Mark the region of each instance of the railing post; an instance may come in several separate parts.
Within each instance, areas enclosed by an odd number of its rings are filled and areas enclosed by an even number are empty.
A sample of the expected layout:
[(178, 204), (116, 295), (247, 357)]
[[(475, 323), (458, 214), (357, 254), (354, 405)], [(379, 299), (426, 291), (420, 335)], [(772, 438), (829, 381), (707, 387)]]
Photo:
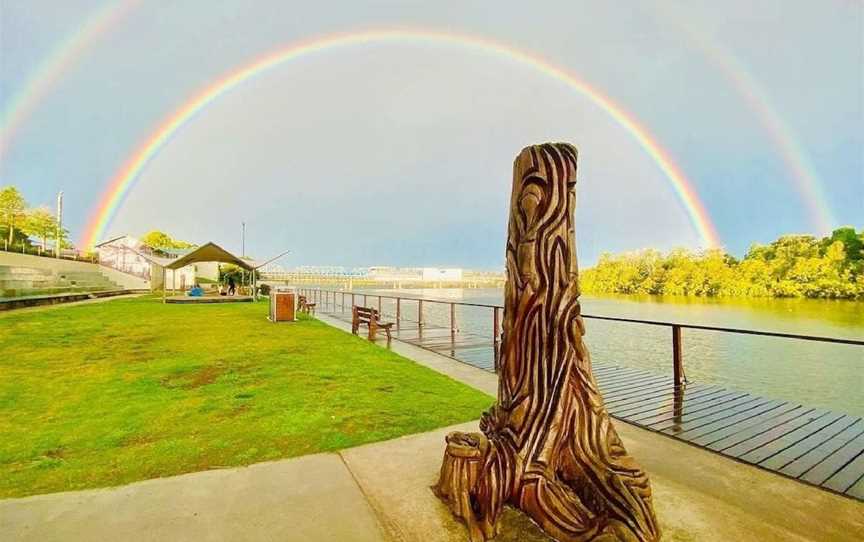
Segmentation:
[(450, 305), (450, 323), (451, 335), (455, 334), (456, 330), (455, 303), (451, 302)]
[(399, 330), (401, 326), (401, 298), (397, 296), (396, 301), (396, 326), (397, 330)]
[(422, 334), (423, 318), (423, 300), (419, 298), (418, 303), (418, 334)]
[(675, 387), (684, 384), (683, 360), (682, 343), (682, 331), (680, 325), (673, 325), (672, 328), (673, 365), (673, 378)]
[(493, 307), (493, 343), (497, 345), (499, 341), (499, 333), (498, 331), (500, 326), (499, 317), (499, 307), (495, 306), (497, 307)]
[(450, 321), (451, 343), (451, 356), (455, 357), (455, 344), (456, 324), (455, 309), (455, 305), (452, 301), (450, 304)]
[(352, 313), (353, 315), (353, 307), (356, 306), (355, 299), (355, 295), (352, 291), (351, 296)]
[(344, 314), (345, 310), (345, 293), (343, 290), (342, 295), (342, 311)]
[(493, 366), (496, 373), (499, 371), (498, 363), (499, 363), (500, 348), (499, 339), (500, 336), (498, 331), (500, 326), (499, 317), (499, 307), (493, 307)]
[(380, 294), (378, 297), (378, 310), (379, 316), (383, 316), (382, 311), (382, 298)]

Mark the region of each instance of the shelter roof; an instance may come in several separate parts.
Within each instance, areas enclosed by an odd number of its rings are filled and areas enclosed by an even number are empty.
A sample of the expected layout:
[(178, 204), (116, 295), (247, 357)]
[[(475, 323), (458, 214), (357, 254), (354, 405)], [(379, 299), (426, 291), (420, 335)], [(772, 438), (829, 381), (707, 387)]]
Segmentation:
[(212, 242), (208, 242), (178, 258), (171, 261), (164, 266), (168, 269), (179, 269), (188, 265), (199, 262), (214, 262), (229, 263), (247, 270), (253, 270), (251, 263), (231, 253)]

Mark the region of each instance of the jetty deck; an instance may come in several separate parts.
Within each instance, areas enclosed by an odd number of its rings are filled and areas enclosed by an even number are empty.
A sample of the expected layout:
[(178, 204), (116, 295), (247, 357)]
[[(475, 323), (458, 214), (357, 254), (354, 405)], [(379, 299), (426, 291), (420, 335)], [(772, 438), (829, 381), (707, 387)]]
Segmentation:
[[(671, 375), (616, 364), (594, 363), (593, 371), (608, 410), (614, 418), (687, 443), (860, 501), (864, 501), (864, 420), (858, 417), (781, 400), (762, 397), (743, 391), (695, 382), (676, 385)], [(452, 330), (445, 327), (400, 320), (398, 330), (394, 325), (392, 338), (424, 348), (485, 370), (494, 371), (496, 348), (490, 337)], [(317, 309), (324, 314), (351, 323), (350, 308), (325, 304)]]

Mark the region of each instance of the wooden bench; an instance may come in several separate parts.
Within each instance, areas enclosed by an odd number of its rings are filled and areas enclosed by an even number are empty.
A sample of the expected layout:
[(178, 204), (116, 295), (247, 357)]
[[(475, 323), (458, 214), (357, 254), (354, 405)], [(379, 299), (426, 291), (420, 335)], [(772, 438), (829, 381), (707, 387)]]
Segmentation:
[(391, 323), (385, 323), (380, 320), (380, 316), (377, 310), (372, 308), (359, 306), (352, 306), (352, 333), (357, 335), (360, 325), (366, 325), (368, 329), (368, 339), (373, 342), (377, 335), (378, 330), (384, 330), (387, 336), (388, 344), (391, 340), (391, 327), (395, 324)]
[(309, 303), (305, 295), (299, 295), (298, 298), (298, 309), (302, 312), (309, 314), (315, 314), (316, 303)]

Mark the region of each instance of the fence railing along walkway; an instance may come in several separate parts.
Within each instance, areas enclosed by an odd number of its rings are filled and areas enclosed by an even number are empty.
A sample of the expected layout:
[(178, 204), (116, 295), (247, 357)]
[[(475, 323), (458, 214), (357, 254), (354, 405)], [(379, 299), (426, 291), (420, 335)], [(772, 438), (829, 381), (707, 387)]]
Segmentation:
[[(627, 422), (774, 472), (853, 498), (864, 501), (864, 421), (859, 417), (758, 396), (738, 390), (687, 381), (683, 348), (683, 329), (768, 337), (790, 340), (864, 346), (864, 340), (784, 333), (582, 314), (582, 318), (668, 328), (672, 349), (670, 368), (671, 376), (611, 363), (593, 363), (593, 372), (603, 394), (606, 407), (612, 416)], [(317, 304), (317, 311), (350, 322), (352, 305), (377, 308), (384, 318), (394, 322), (393, 335), (396, 339), (428, 349), (482, 369), (494, 371), (500, 350), (503, 306), (498, 305), (314, 288), (301, 288), (299, 292)], [(489, 311), (488, 334), (476, 330), (461, 330), (457, 318), (458, 312), (469, 308)], [(427, 312), (435, 312), (439, 322), (432, 323)]]

